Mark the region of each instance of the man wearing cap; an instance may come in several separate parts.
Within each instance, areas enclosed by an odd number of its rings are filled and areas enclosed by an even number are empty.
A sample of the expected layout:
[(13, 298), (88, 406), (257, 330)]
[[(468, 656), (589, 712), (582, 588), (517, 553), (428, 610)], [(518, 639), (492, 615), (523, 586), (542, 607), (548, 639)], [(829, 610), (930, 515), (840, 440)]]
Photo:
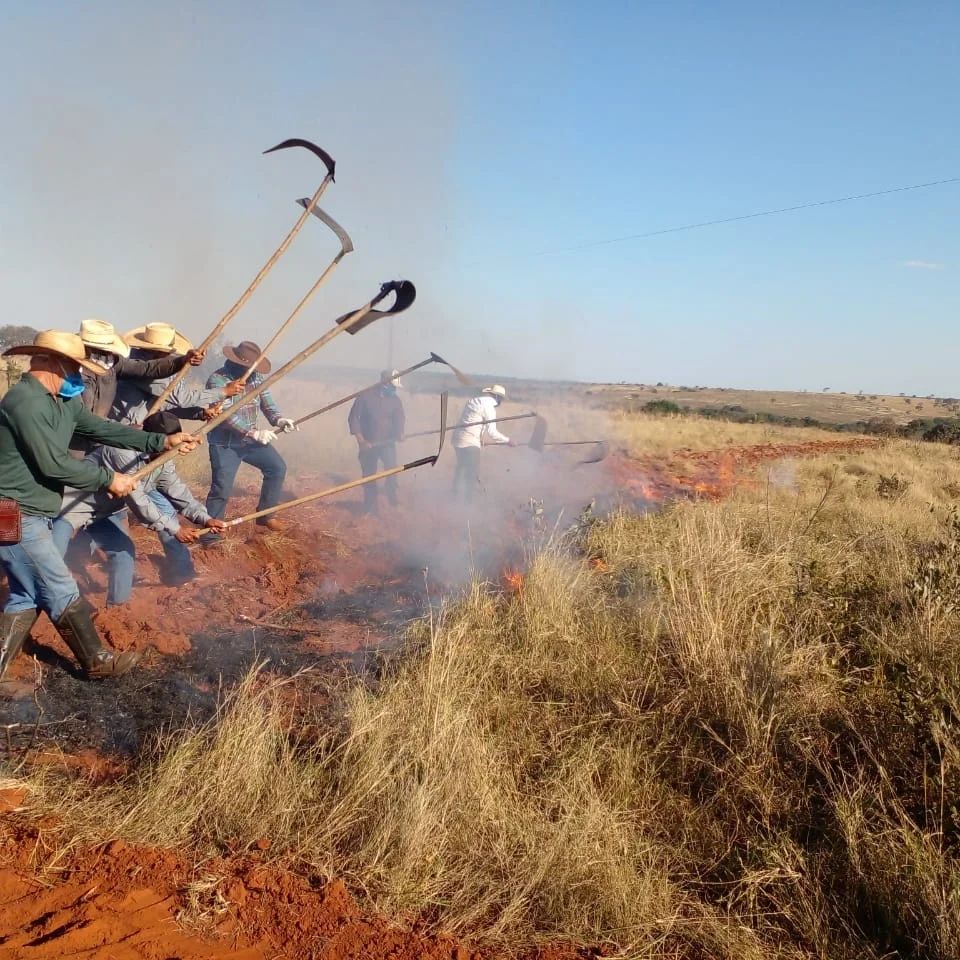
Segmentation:
[[(100, 492), (91, 493), (82, 499), (67, 502), (53, 526), (54, 540), (64, 556), (74, 531), (83, 529), (107, 556), (108, 582), (107, 606), (121, 604), (128, 600), (132, 592), (136, 554), (134, 543), (127, 528), (127, 508), (131, 511), (143, 525), (157, 532), (163, 546), (168, 563), (166, 583), (179, 586), (190, 581), (197, 575), (187, 544), (196, 542), (200, 535), (200, 529), (182, 527), (177, 519), (178, 513), (199, 526), (219, 531), (225, 527), (223, 521), (211, 517), (178, 475), (174, 462), (168, 461), (148, 474), (134, 490), (123, 498), (113, 498)], [(110, 446), (99, 446), (88, 458), (119, 475), (135, 473), (159, 454), (142, 453)], [(142, 421), (144, 431), (170, 436), (181, 433), (181, 423), (170, 411), (158, 411)], [(159, 495), (171, 510), (159, 509), (154, 495)]]
[(514, 442), (496, 428), (497, 408), (506, 397), (506, 390), (502, 385), (496, 384), (482, 390), (480, 395), (469, 400), (463, 410), (457, 428), (453, 431), (452, 442), (455, 449), (457, 462), (454, 480), (454, 496), (462, 486), (465, 499), (470, 502), (479, 483), (479, 459), (483, 444), (504, 444), (513, 446)]
[(4, 355), (30, 355), (31, 369), (5, 396), (0, 404), (0, 497), (12, 502), (3, 506), (5, 515), (20, 513), (21, 530), (18, 542), (11, 537), (0, 545), (0, 563), (7, 577), (9, 593), (0, 622), (0, 677), (16, 656), (42, 610), (46, 612), (90, 679), (126, 673), (140, 657), (132, 651), (118, 655), (103, 647), (92, 618), (93, 606), (81, 596), (52, 537), (53, 520), (60, 511), (65, 484), (83, 490), (106, 490), (117, 497), (127, 496), (136, 485), (129, 477), (88, 461), (71, 458), (68, 448), (74, 434), (86, 440), (152, 453), (176, 447), (187, 453), (200, 441), (183, 433), (168, 436), (143, 431), (92, 415), (81, 402), (85, 382), (80, 371), (95, 376), (105, 375), (102, 367), (87, 359), (84, 344), (76, 334), (48, 330), (38, 334), (32, 344), (10, 348)]
[[(399, 370), (385, 370), (380, 373), (380, 383), (364, 391), (355, 399), (350, 411), (348, 421), (350, 431), (356, 440), (362, 474), (365, 478), (377, 472), (378, 462), (382, 463), (384, 470), (397, 466), (396, 443), (404, 438), (405, 420), (403, 405), (398, 395), (400, 385)], [(366, 511), (375, 514), (378, 510), (378, 482), (364, 485), (364, 503)], [(394, 475), (384, 481), (387, 496), (392, 506), (397, 504), (397, 481)]]
[[(263, 415), (269, 425), (284, 433), (295, 429), (294, 421), (282, 417), (270, 391), (266, 390), (251, 401), (245, 403), (243, 395), (226, 399), (223, 404), (228, 408), (236, 408), (234, 413), (211, 432), (208, 437), (212, 480), (206, 503), (207, 510), (212, 517), (223, 520), (240, 463), (247, 463), (260, 471), (263, 477), (257, 511), (277, 505), (279, 500), (286, 471), (285, 461), (270, 445), (277, 437), (276, 431), (259, 427), (259, 415)], [(247, 389), (252, 390), (261, 384), (271, 368), (269, 360), (262, 356), (258, 344), (245, 340), (234, 347), (224, 347), (225, 364), (208, 378), (207, 389), (220, 389), (244, 376), (250, 368), (254, 370), (247, 382)], [(277, 518), (271, 517), (258, 519), (257, 524), (271, 530), (281, 530), (285, 527)]]
[[(138, 327), (125, 334), (122, 339), (130, 351), (129, 359), (133, 361), (153, 361), (166, 358), (191, 356), (191, 363), (197, 365), (202, 358), (193, 348), (191, 342), (170, 324), (157, 322)], [(111, 418), (134, 425), (142, 423), (154, 402), (164, 391), (173, 375), (154, 379), (147, 376), (126, 376), (118, 380)], [(191, 385), (185, 380), (181, 380), (164, 403), (164, 408), (180, 419), (195, 420), (203, 419), (210, 408), (226, 398), (243, 392), (243, 385), (234, 383), (212, 390)]]

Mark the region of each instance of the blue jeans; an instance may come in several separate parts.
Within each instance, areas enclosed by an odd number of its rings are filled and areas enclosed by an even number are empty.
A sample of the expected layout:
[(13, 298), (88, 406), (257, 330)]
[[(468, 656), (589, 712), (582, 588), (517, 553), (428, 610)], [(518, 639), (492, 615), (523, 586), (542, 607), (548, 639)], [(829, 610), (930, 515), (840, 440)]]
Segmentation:
[(256, 509), (260, 510), (275, 506), (279, 501), (286, 470), (286, 464), (280, 455), (269, 445), (262, 445), (251, 441), (230, 445), (222, 445), (211, 442), (208, 447), (212, 471), (212, 484), (206, 500), (206, 509), (211, 516), (218, 519), (224, 519), (228, 500), (232, 492), (237, 472), (241, 463), (246, 463), (261, 471), (263, 479), (259, 501)]
[[(169, 567), (169, 576), (176, 580), (185, 580), (192, 579), (197, 573), (189, 550), (186, 545), (177, 540), (174, 535), (166, 531), (158, 533)], [(177, 510), (161, 491), (154, 489), (147, 495), (164, 517), (176, 517)]]
[(68, 606), (79, 597), (79, 590), (53, 537), (53, 519), (24, 514), (22, 518), (22, 537), (19, 544), (0, 547), (0, 562), (8, 579), (9, 593), (3, 612), (14, 613), (36, 608), (47, 613), (51, 620), (56, 622)]
[[(382, 462), (383, 469), (390, 469), (397, 466), (396, 443), (389, 442), (359, 451), (359, 460), (363, 477), (370, 476), (377, 472), (378, 462)], [(363, 486), (365, 505), (372, 510), (376, 507), (378, 496), (377, 487), (383, 482), (390, 503), (395, 505), (397, 501), (397, 480), (395, 475), (382, 480), (367, 484)]]
[[(132, 592), (135, 563), (135, 546), (128, 532), (126, 510), (121, 510), (96, 521), (84, 528), (82, 532), (89, 536), (94, 547), (100, 548), (107, 556), (108, 582), (107, 605), (121, 604), (128, 600)], [(71, 525), (61, 519), (53, 523), (53, 538), (61, 557), (65, 556), (73, 530)]]

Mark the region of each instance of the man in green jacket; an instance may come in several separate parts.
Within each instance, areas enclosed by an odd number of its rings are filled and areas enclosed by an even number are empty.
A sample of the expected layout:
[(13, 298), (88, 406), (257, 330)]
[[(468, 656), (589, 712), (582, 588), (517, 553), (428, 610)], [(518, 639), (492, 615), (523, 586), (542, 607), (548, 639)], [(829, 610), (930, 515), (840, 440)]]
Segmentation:
[(82, 597), (52, 538), (52, 523), (60, 511), (64, 486), (87, 490), (105, 489), (117, 497), (127, 496), (137, 482), (91, 461), (72, 458), (68, 450), (73, 437), (153, 454), (175, 447), (186, 454), (200, 442), (186, 433), (171, 435), (151, 433), (100, 418), (84, 408), (80, 398), (83, 388), (81, 369), (96, 376), (103, 368), (86, 358), (85, 348), (78, 335), (56, 331), (43, 331), (30, 344), (9, 349), (3, 355), (30, 355), (32, 368), (4, 397), (0, 406), (0, 497), (15, 501), (21, 515), (22, 532), (19, 543), (0, 545), (0, 564), (8, 579), (9, 595), (0, 618), (0, 679), (24, 643), (41, 610), (45, 611), (81, 665), (86, 678), (113, 676), (128, 672), (140, 659), (134, 651), (117, 655), (103, 646), (92, 618), (94, 607)]

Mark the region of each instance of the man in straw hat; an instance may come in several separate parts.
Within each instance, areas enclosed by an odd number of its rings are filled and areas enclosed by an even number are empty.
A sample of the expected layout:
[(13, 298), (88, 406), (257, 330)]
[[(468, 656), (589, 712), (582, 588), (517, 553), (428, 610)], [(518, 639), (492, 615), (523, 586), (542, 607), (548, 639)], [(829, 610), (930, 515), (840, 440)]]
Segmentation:
[(117, 497), (127, 496), (136, 486), (130, 478), (88, 461), (71, 458), (68, 448), (74, 433), (92, 441), (152, 453), (176, 447), (186, 453), (200, 441), (186, 434), (167, 435), (142, 431), (92, 415), (83, 405), (84, 375), (103, 376), (105, 370), (87, 358), (84, 344), (76, 334), (54, 331), (39, 332), (31, 344), (10, 348), (3, 355), (25, 355), (31, 357), (30, 370), (4, 397), (0, 407), (0, 497), (9, 501), (1, 507), (8, 519), (19, 513), (21, 527), (19, 539), (9, 535), (0, 546), (0, 563), (7, 577), (9, 593), (0, 622), (0, 677), (16, 656), (42, 610), (46, 612), (90, 679), (126, 673), (140, 658), (133, 652), (117, 655), (103, 646), (92, 618), (93, 606), (81, 596), (52, 538), (53, 521), (59, 512), (65, 484), (83, 490), (105, 489)]
[(480, 454), (484, 444), (497, 444), (516, 445), (496, 428), (497, 409), (506, 397), (506, 390), (501, 384), (495, 384), (482, 389), (480, 396), (474, 397), (466, 403), (457, 426), (452, 435), (452, 443), (455, 449), (457, 462), (454, 479), (454, 496), (462, 488), (466, 501), (471, 502), (476, 488), (480, 484), (479, 467)]
[[(377, 472), (379, 461), (385, 470), (397, 466), (396, 443), (404, 438), (405, 418), (403, 405), (398, 395), (400, 385), (399, 370), (382, 370), (379, 384), (364, 391), (355, 399), (350, 410), (348, 421), (350, 431), (356, 440), (362, 474), (365, 478)], [(366, 512), (378, 513), (378, 482), (366, 484), (363, 488)], [(386, 494), (392, 506), (398, 504), (396, 477), (388, 477), (384, 482)]]
[[(239, 465), (246, 462), (260, 471), (263, 477), (257, 511), (277, 505), (279, 501), (286, 470), (285, 460), (270, 446), (277, 436), (277, 431), (260, 427), (259, 416), (263, 415), (269, 425), (284, 433), (296, 429), (293, 420), (282, 417), (270, 391), (266, 390), (251, 402), (244, 403), (243, 395), (224, 400), (225, 407), (235, 408), (235, 412), (208, 435), (212, 481), (205, 505), (212, 518), (224, 519)], [(269, 360), (261, 355), (260, 347), (251, 341), (243, 341), (237, 345), (224, 347), (225, 364), (208, 378), (207, 389), (220, 389), (243, 376), (251, 368), (255, 369), (247, 382), (247, 388), (251, 390), (260, 385), (271, 368)], [(284, 530), (282, 522), (273, 517), (257, 520), (259, 526), (272, 530)]]
[[(136, 361), (152, 361), (165, 358), (190, 356), (190, 363), (197, 366), (202, 360), (202, 355), (193, 350), (192, 343), (169, 323), (154, 322), (135, 328), (121, 338), (130, 350), (130, 359)], [(142, 423), (155, 399), (161, 395), (173, 375), (158, 378), (131, 376), (118, 380), (111, 418), (135, 425)], [(211, 389), (189, 385), (185, 380), (179, 382), (165, 402), (164, 408), (180, 419), (202, 420), (219, 401), (243, 392), (243, 384), (231, 383), (221, 388)]]
[[(115, 401), (118, 381), (130, 378), (165, 379), (176, 373), (187, 363), (198, 364), (203, 360), (202, 355), (189, 350), (186, 355), (171, 354), (148, 360), (138, 360), (130, 357), (130, 349), (110, 323), (95, 319), (86, 319), (81, 324), (79, 334), (86, 350), (86, 358), (106, 371), (97, 377), (84, 370), (84, 383), (83, 406), (99, 417), (109, 417)], [(90, 442), (78, 437), (72, 448), (86, 453), (90, 448)]]
[[(90, 493), (81, 499), (68, 499), (53, 526), (54, 539), (62, 554), (66, 554), (70, 539), (76, 530), (83, 529), (107, 557), (108, 581), (107, 606), (118, 605), (129, 600), (133, 586), (136, 552), (127, 524), (128, 508), (144, 526), (158, 533), (167, 561), (164, 582), (178, 586), (195, 579), (197, 575), (187, 544), (197, 542), (201, 531), (195, 527), (183, 527), (176, 518), (179, 514), (201, 527), (222, 531), (225, 522), (211, 517), (179, 476), (174, 461), (168, 461), (143, 479), (134, 490), (122, 499), (109, 496), (101, 491)], [(135, 473), (157, 455), (101, 445), (88, 458), (117, 474)], [(173, 435), (181, 433), (181, 422), (170, 411), (157, 411), (142, 422), (146, 432)], [(171, 509), (160, 509), (153, 495), (159, 495), (164, 506)]]

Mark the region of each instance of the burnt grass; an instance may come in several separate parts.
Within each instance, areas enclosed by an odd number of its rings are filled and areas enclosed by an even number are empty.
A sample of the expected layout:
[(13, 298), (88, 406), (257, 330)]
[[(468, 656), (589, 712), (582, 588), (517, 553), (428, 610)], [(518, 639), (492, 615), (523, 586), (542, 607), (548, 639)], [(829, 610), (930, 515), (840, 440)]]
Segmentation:
[[(395, 649), (407, 623), (423, 614), (427, 604), (421, 570), (414, 570), (387, 585), (363, 585), (309, 601), (287, 613), (282, 629), (254, 625), (238, 630), (202, 632), (191, 637), (191, 651), (176, 658), (149, 653), (134, 672), (112, 680), (84, 681), (75, 662), (32, 640), (25, 651), (39, 662), (43, 679), (32, 698), (17, 700), (0, 699), (0, 759), (18, 761), (29, 751), (53, 748), (69, 753), (89, 750), (124, 759), (134, 757), (163, 732), (211, 719), (224, 693), (260, 663), (273, 675), (292, 676), (308, 669), (329, 679), (350, 676), (374, 682), (380, 674), (385, 650)], [(370, 643), (353, 650), (320, 651), (301, 642), (307, 634), (322, 633), (324, 622), (369, 627)], [(306, 621), (302, 631), (297, 629), (298, 621)]]

